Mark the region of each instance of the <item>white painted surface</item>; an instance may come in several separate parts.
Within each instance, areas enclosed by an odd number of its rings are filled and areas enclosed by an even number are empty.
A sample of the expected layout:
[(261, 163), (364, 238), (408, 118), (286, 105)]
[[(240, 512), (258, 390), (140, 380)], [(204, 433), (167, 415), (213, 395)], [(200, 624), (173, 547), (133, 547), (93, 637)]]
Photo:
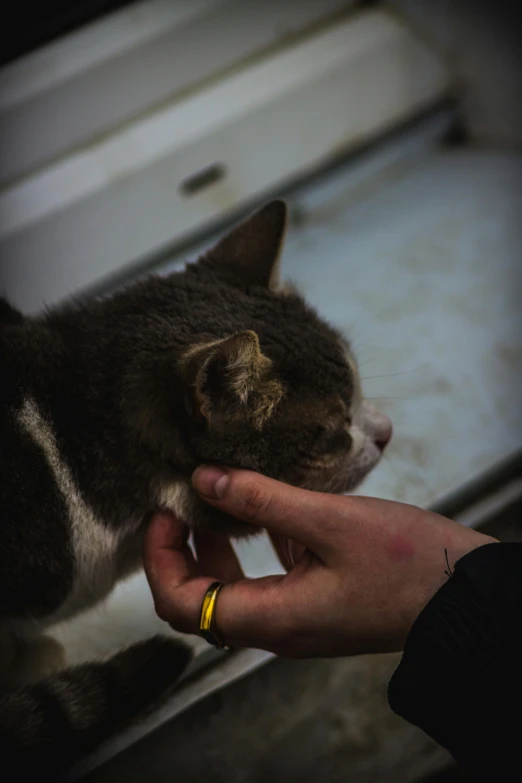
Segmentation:
[(2, 151), (0, 182), (4, 183), (28, 174), (71, 150), (97, 141), (99, 137), (166, 101), (170, 102), (188, 89), (193, 90), (206, 80), (220, 78), (224, 71), (302, 31), (340, 9), (352, 5), (351, 0), (285, 0), (284, 4), (276, 0), (198, 0), (151, 0), (129, 6), (9, 65), (0, 71), (0, 147)]
[[(403, 25), (381, 12), (370, 11), (333, 26), (175, 104), (170, 104), (0, 193), (0, 278), (9, 297), (26, 311), (33, 311), (101, 280), (106, 276), (155, 256), (230, 212), (247, 199), (253, 199), (380, 134), (439, 99), (447, 90), (451, 80), (442, 62)], [(226, 177), (200, 193), (186, 198), (179, 187), (187, 177), (216, 162), (225, 167)]]
[(135, 52), (137, 47), (157, 38), (160, 34), (183, 25), (213, 7), (223, 4), (224, 0), (193, 0), (189, 3), (179, 3), (168, 0), (143, 0), (83, 27), (5, 66), (0, 69), (0, 112), (24, 104), (37, 96), (53, 90), (59, 85), (89, 71), (98, 65), (106, 63), (125, 52)]
[[(365, 393), (379, 402), (395, 423), (395, 434), (385, 460), (366, 481), (361, 492), (427, 506), (454, 491), (522, 446), (522, 271), (519, 264), (522, 247), (522, 156), (465, 150), (434, 153), (373, 185), (345, 188), (342, 183), (350, 180), (349, 172), (336, 174), (295, 194), (290, 203), (300, 211), (302, 224), (292, 227), (283, 259), (283, 276), (294, 278), (322, 314), (349, 333), (358, 352)], [(81, 645), (72, 650), (75, 660), (89, 657), (103, 645), (104, 651), (153, 632), (161, 624), (152, 618), (152, 605), (142, 578), (138, 576), (118, 591), (105, 608), (81, 623), (73, 624), (61, 637), (66, 640), (83, 635)], [(176, 713), (218, 683), (223, 685), (266, 660), (265, 654), (250, 652), (182, 690), (160, 718)], [(255, 575), (273, 572), (275, 560), (265, 539), (259, 539), (238, 548), (247, 573)], [(108, 754), (137, 737), (135, 733), (104, 750)], [(158, 715), (148, 727), (157, 725)]]

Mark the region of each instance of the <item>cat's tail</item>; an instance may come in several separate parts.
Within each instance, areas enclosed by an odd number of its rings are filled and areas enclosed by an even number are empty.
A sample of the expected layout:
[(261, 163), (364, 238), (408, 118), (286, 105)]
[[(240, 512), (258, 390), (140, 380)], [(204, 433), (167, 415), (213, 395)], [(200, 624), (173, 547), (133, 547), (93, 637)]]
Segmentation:
[(145, 717), (168, 696), (171, 688), (189, 663), (191, 656), (190, 649), (171, 638), (157, 636), (129, 647), (105, 662), (89, 663), (66, 669), (39, 682), (0, 698), (0, 758), (3, 770), (12, 770), (13, 778), (23, 780), (30, 774), (49, 780), (63, 772), (86, 753), (92, 750), (103, 741)]

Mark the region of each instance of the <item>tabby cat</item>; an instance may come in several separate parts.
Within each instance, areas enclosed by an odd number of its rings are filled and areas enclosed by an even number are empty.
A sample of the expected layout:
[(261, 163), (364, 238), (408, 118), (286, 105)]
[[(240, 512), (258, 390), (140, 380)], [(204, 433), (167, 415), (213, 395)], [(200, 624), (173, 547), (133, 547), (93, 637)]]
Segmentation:
[(18, 774), (33, 769), (55, 774), (115, 732), (122, 730), (159, 704), (188, 663), (191, 654), (174, 639), (157, 637), (125, 649), (110, 660), (66, 669), (62, 647), (44, 630), (103, 601), (116, 583), (141, 567), (141, 538), (153, 509), (169, 507), (193, 526), (203, 526), (235, 537), (250, 535), (251, 528), (204, 504), (191, 490), (190, 475), (200, 463), (218, 463), (252, 469), (301, 487), (338, 493), (352, 490), (377, 462), (391, 434), (390, 420), (362, 399), (355, 361), (341, 335), (318, 316), (293, 289), (279, 285), (278, 262), (287, 220), (286, 204), (273, 200), (237, 227), (198, 261), (167, 277), (152, 276), (106, 298), (68, 304), (36, 317), (26, 317), (0, 299), (0, 625), (0, 750), (3, 770), (16, 762)]

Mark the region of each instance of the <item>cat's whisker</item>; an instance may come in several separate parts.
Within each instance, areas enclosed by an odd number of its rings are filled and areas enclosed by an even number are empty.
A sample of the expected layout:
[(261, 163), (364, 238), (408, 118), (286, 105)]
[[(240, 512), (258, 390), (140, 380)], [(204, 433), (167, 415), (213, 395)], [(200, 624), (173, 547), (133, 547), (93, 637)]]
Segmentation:
[(362, 367), (365, 367), (376, 360), (379, 357), (373, 357), (363, 361), (365, 362), (358, 363), (358, 366), (359, 372)]
[(349, 342), (352, 350), (356, 353), (360, 353), (361, 351), (369, 346), (375, 345), (376, 337), (369, 337), (361, 342), (358, 338), (349, 338)]
[(391, 373), (379, 375), (369, 376), (365, 376), (360, 378), (361, 381), (373, 379), (385, 378), (401, 376), (407, 374), (418, 372), (423, 369), (427, 369), (425, 368), (429, 365), (424, 365), (420, 367), (402, 371)]
[(359, 320), (352, 322), (348, 325), (341, 327), (341, 332), (352, 344), (363, 336), (366, 336), (370, 328), (375, 328), (375, 324), (369, 321), (366, 323), (361, 324)]
[(371, 397), (365, 396), (365, 399), (371, 401), (382, 400), (393, 400), (398, 401), (396, 400), (409, 401), (417, 401), (421, 398), (413, 396), (407, 397), (409, 396), (375, 396)]

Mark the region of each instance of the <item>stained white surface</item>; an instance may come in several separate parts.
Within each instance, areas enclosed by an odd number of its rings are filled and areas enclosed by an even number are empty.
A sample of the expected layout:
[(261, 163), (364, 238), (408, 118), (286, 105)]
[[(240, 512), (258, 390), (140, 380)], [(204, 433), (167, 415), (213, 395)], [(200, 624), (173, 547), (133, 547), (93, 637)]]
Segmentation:
[(290, 239), (283, 270), (298, 281), (311, 303), (350, 335), (360, 364), (363, 390), (395, 420), (395, 434), (383, 464), (365, 481), (363, 492), (428, 506), (522, 445), (522, 223), (522, 159), (514, 155), (474, 151), (434, 153), (410, 173), (352, 205), (339, 191), (311, 210), (310, 222)]
[[(46, 167), (0, 191), (0, 280), (8, 297), (25, 312), (33, 312), (157, 257), (192, 236), (201, 235), (213, 221), (222, 220), (240, 205), (307, 173), (397, 126), (437, 103), (451, 87), (452, 79), (446, 63), (405, 25), (383, 11), (370, 10), (331, 24), (302, 40), (293, 40), (284, 47), (205, 87), (163, 104), (66, 155), (62, 155)], [(182, 185), (196, 173), (216, 164), (223, 174), (203, 189), (187, 196)]]
[(171, 102), (184, 92), (193, 91), (207, 81), (219, 79), (227, 71), (298, 34), (351, 5), (351, 0), (284, 0), (266, 0), (261, 4), (254, 0), (146, 0), (128, 6), (55, 41), (0, 69), (0, 146), (2, 150), (0, 184), (26, 176), (72, 150), (95, 142), (98, 138), (164, 102)]
[[(517, 155), (468, 150), (432, 153), (408, 172), (396, 173), (395, 178), (356, 191), (344, 189), (338, 178), (320, 189), (320, 199), (305, 189), (292, 200), (294, 208), (301, 207), (301, 225), (292, 227), (283, 260), (283, 276), (293, 278), (320, 312), (351, 336), (360, 362), (364, 389), (394, 419), (395, 435), (385, 459), (363, 485), (361, 492), (428, 506), (522, 446), (522, 263), (522, 158)], [(163, 626), (153, 618), (152, 605), (141, 576), (121, 587), (104, 608), (71, 625), (61, 636), (72, 641), (71, 655), (76, 660), (92, 657), (93, 652), (110, 650)], [(245, 571), (253, 575), (271, 572), (276, 562), (265, 540), (261, 539), (240, 546)], [(253, 656), (221, 672), (222, 684), (263, 660)], [(171, 711), (181, 710), (180, 697)]]

